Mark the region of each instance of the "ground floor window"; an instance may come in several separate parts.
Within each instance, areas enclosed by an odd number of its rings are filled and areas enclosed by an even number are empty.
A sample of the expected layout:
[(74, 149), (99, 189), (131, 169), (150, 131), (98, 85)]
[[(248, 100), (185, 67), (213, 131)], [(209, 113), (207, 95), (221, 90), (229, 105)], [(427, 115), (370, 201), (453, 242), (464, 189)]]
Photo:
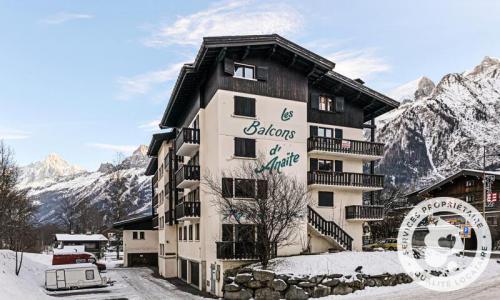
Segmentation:
[(198, 223), (196, 224), (195, 225), (195, 240), (199, 241), (200, 239), (200, 224)]
[(324, 192), (320, 191), (319, 193), (318, 191), (318, 206), (327, 207), (333, 207), (334, 205), (334, 197), (333, 192)]
[(87, 280), (94, 280), (95, 276), (94, 278), (94, 270), (87, 270), (85, 271), (86, 279)]
[(191, 284), (195, 285), (195, 286), (199, 287), (199, 263), (194, 262), (190, 262), (190, 268), (191, 280)]
[(181, 278), (186, 281), (187, 281), (187, 260), (183, 259), (180, 259), (181, 269)]

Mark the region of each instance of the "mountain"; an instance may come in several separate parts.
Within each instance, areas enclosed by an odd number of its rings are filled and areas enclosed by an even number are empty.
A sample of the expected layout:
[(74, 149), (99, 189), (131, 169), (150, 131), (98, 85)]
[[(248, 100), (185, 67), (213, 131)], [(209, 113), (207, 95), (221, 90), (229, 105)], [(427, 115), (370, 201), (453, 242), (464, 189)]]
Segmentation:
[(145, 213), (151, 209), (151, 183), (150, 178), (144, 175), (148, 163), (147, 146), (142, 145), (130, 156), (125, 158), (118, 166), (110, 163), (103, 163), (97, 171), (91, 172), (72, 166), (57, 155), (49, 155), (45, 160), (33, 163), (21, 169), (21, 188), (29, 190), (29, 194), (38, 206), (37, 219), (42, 223), (57, 223), (57, 208), (66, 200), (75, 205), (84, 199), (104, 210), (106, 215), (110, 213), (106, 205), (106, 200), (112, 188), (113, 180), (118, 171), (125, 178), (127, 190), (123, 197), (130, 197), (132, 204), (131, 214)]
[[(481, 63), (468, 72), (446, 74), (436, 86), (424, 76), (397, 89), (392, 95), (400, 95), (399, 100), (406, 100), (399, 108), (384, 115), (377, 119), (377, 140), (386, 144), (385, 155), (377, 167), (379, 171), (390, 176), (389, 183), (405, 185), (411, 189), (422, 187), (452, 173), (461, 168), (482, 168), (483, 144), (489, 152), (495, 151), (500, 144), (500, 59), (485, 57)], [(500, 160), (489, 158), (488, 165), (498, 164)]]
[(21, 169), (20, 184), (21, 188), (27, 186), (35, 182), (50, 181), (55, 180), (61, 177), (73, 175), (85, 172), (85, 170), (79, 166), (71, 165), (57, 154), (53, 153), (47, 156), (44, 160), (38, 162), (32, 163), (26, 166)]

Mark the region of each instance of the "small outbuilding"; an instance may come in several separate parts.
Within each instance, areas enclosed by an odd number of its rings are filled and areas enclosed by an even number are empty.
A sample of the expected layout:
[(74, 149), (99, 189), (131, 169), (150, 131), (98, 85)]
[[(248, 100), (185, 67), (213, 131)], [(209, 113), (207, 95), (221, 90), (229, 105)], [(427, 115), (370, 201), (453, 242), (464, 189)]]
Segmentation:
[(103, 254), (104, 248), (109, 240), (102, 234), (55, 234), (55, 238), (56, 248), (61, 249), (67, 246), (84, 246), (84, 251), (89, 252), (95, 255), (96, 257), (101, 258)]
[(113, 227), (123, 231), (123, 239), (124, 267), (141, 266), (152, 266), (156, 267), (158, 264), (158, 231), (153, 226), (153, 215), (147, 215), (132, 218), (114, 223)]

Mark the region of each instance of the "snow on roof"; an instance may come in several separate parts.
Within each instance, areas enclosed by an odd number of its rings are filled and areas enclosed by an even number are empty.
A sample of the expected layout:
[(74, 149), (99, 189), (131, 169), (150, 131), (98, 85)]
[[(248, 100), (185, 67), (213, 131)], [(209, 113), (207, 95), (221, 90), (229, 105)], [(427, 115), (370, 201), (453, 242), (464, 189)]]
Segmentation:
[(66, 269), (85, 268), (97, 268), (95, 264), (89, 263), (80, 263), (76, 264), (70, 264), (56, 265), (50, 266), (46, 269), (49, 270), (55, 270)]
[(100, 234), (56, 234), (56, 240), (59, 241), (108, 241), (108, 240), (104, 235)]
[[(500, 175), (500, 171), (490, 171), (486, 170), (485, 172), (486, 174), (495, 175)], [(483, 173), (483, 170), (469, 169), (463, 169), (463, 171), (475, 172), (479, 173)]]

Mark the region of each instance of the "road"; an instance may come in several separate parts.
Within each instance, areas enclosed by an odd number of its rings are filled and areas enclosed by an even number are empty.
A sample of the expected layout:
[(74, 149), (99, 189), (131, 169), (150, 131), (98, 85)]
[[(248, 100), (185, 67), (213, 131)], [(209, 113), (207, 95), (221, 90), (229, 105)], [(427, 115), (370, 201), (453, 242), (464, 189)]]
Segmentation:
[(69, 299), (115, 299), (146, 300), (169, 299), (202, 299), (202, 298), (180, 290), (179, 288), (165, 280), (153, 277), (151, 269), (146, 268), (113, 268), (103, 275), (116, 281), (114, 285), (106, 288), (73, 291), (57, 295)]

